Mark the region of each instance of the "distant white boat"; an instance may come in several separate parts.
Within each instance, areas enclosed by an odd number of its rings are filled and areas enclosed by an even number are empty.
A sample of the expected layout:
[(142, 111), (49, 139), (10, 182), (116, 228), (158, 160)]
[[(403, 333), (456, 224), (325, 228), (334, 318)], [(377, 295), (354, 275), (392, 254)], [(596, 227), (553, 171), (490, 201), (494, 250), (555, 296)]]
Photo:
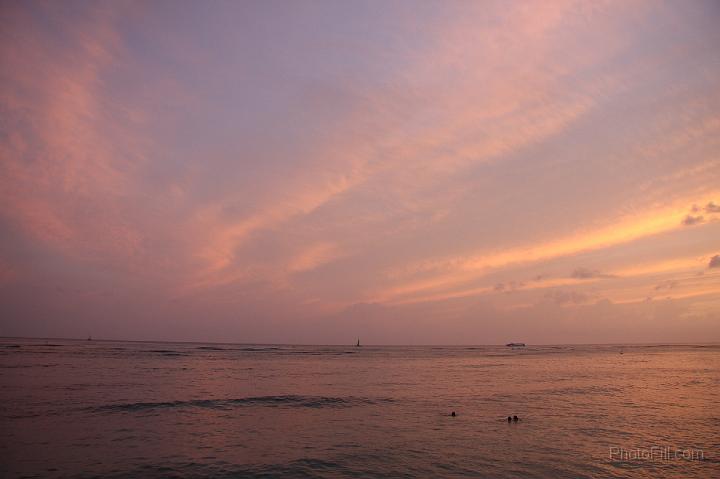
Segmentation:
[(513, 343), (515, 342), (506, 344), (507, 347), (524, 347), (527, 345), (524, 343)]

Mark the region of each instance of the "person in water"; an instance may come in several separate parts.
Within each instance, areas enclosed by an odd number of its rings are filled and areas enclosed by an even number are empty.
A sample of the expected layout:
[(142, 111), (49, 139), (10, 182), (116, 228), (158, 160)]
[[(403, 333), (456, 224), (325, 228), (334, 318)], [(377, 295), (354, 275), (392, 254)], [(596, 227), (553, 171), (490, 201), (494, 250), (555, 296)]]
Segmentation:
[(510, 423), (512, 420), (511, 416), (508, 416), (507, 418), (507, 422)]
[(451, 414), (452, 417), (455, 417), (456, 415), (455, 411), (452, 411)]
[(518, 419), (517, 415), (514, 415), (513, 417), (513, 421), (516, 422), (518, 422), (519, 419)]

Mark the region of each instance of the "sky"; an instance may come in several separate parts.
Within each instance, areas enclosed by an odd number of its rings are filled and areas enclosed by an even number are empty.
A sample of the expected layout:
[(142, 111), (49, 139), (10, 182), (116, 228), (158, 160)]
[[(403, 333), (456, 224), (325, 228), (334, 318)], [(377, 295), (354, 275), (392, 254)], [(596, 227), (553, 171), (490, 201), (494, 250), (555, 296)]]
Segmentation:
[(715, 1), (301, 1), (243, 1), (239, 2), (7, 1), (0, 3), (0, 299), (0, 336), (319, 344), (439, 344), (691, 342), (720, 342), (720, 28), (720, 5)]

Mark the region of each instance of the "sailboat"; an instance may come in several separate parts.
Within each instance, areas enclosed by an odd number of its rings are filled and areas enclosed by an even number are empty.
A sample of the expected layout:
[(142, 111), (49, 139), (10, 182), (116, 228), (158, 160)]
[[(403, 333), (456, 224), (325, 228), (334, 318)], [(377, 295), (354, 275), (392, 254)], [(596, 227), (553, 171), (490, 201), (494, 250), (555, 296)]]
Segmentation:
[(361, 347), (359, 337), (357, 341), (356, 347)]

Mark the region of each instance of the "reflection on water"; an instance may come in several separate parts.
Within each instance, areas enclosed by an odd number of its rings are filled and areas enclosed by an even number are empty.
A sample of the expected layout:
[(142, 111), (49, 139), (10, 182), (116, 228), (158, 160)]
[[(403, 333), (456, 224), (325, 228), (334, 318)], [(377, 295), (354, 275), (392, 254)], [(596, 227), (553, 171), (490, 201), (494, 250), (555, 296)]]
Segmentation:
[[(4, 477), (163, 476), (186, 477), (397, 477), (480, 476), (503, 477), (720, 477), (720, 346), (554, 346), (517, 349), (502, 347), (329, 347), (63, 341), (0, 339), (0, 474)], [(507, 416), (518, 415), (520, 421), (507, 423)], [(696, 452), (684, 456), (673, 451)]]

